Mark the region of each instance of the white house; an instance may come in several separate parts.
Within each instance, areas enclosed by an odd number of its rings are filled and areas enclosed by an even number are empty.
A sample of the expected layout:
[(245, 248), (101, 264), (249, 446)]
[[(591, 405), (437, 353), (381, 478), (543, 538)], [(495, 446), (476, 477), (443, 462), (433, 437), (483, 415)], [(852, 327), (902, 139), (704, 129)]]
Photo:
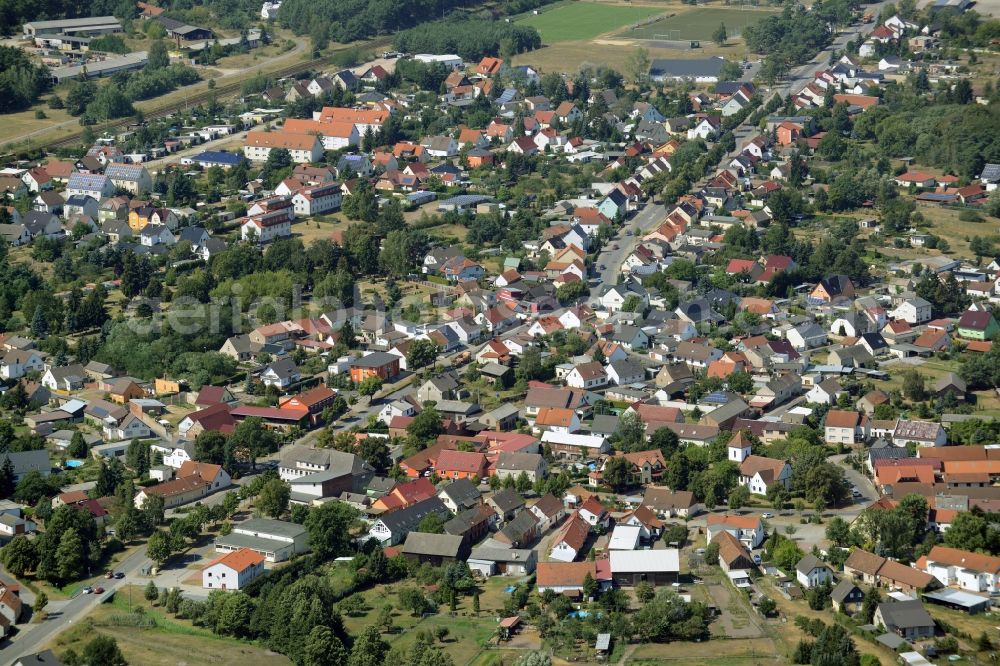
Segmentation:
[(971, 592), (993, 594), (1000, 592), (1000, 558), (959, 549), (940, 546), (934, 546), (926, 557), (923, 571), (934, 576), (945, 586), (955, 586)]
[(143, 421), (133, 414), (129, 414), (117, 425), (111, 424), (107, 424), (103, 429), (105, 437), (108, 441), (118, 441), (147, 438), (151, 436), (151, 429)]
[(608, 364), (606, 372), (608, 377), (611, 382), (619, 386), (641, 382), (645, 379), (645, 371), (642, 365), (629, 359), (612, 361)]
[(577, 364), (566, 376), (565, 381), (567, 385), (574, 388), (587, 389), (593, 389), (605, 386), (608, 382), (608, 375), (601, 363), (593, 362)]
[(604, 308), (610, 312), (616, 312), (621, 310), (623, 303), (632, 295), (638, 296), (644, 307), (648, 306), (649, 302), (648, 294), (645, 289), (633, 282), (626, 282), (621, 284), (607, 286), (603, 291), (599, 298), (599, 302)]
[(723, 531), (728, 532), (741, 541), (747, 548), (752, 550), (759, 547), (766, 538), (766, 532), (759, 517), (730, 515), (712, 515), (707, 516), (707, 528), (708, 542), (712, 541), (716, 535)]
[(915, 296), (905, 300), (889, 313), (892, 318), (902, 320), (914, 325), (926, 322), (930, 320), (932, 316), (932, 305), (927, 301), (917, 296)]
[(825, 331), (817, 324), (813, 322), (807, 322), (789, 330), (786, 335), (786, 338), (796, 351), (801, 351), (825, 345), (827, 341), (827, 336)]
[(550, 559), (565, 562), (571, 562), (575, 560), (585, 544), (590, 532), (590, 525), (578, 512), (574, 512), (561, 528), (553, 539)]
[(3, 354), (0, 358), (0, 376), (4, 379), (18, 379), (30, 372), (41, 372), (44, 368), (44, 363), (40, 355), (36, 352), (32, 350), (25, 350), (13, 349)]
[(837, 380), (831, 378), (823, 381), (813, 386), (806, 394), (806, 401), (810, 403), (823, 404), (831, 405), (835, 403), (841, 394), (847, 393)]
[(388, 425), (395, 417), (400, 416), (407, 417), (415, 415), (416, 411), (414, 405), (407, 401), (403, 400), (394, 400), (384, 406), (379, 413), (379, 420)]
[(913, 442), (920, 447), (933, 447), (944, 446), (947, 442), (947, 434), (943, 427), (940, 423), (917, 421), (899, 420), (892, 434), (892, 441), (895, 446), (905, 446), (908, 442)]
[(298, 381), (301, 377), (300, 373), (293, 360), (289, 358), (285, 358), (274, 362), (267, 366), (260, 376), (262, 382), (267, 386), (273, 386), (282, 389)]
[(807, 554), (796, 564), (796, 579), (804, 588), (814, 588), (833, 581), (833, 575), (832, 571), (828, 565), (812, 554)]
[(223, 555), (210, 562), (202, 572), (202, 585), (204, 589), (223, 590), (241, 590), (264, 572), (265, 557), (247, 547)]

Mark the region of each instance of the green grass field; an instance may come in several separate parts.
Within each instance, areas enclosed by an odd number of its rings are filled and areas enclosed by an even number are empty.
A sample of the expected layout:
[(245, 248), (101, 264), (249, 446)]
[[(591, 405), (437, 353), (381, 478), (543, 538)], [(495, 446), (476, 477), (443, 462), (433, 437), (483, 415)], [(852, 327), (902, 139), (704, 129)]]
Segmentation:
[(529, 15), (518, 22), (537, 28), (544, 44), (570, 41), (587, 40), (665, 12), (664, 7), (614, 5), (589, 2), (577, 2), (543, 10), (537, 15)]
[(768, 16), (774, 15), (774, 11), (754, 9), (742, 10), (734, 8), (719, 8), (703, 7), (680, 12), (672, 16), (666, 17), (633, 30), (627, 29), (615, 36), (634, 39), (706, 40), (710, 40), (713, 32), (721, 23), (725, 24), (728, 36), (732, 38), (740, 35), (746, 27), (756, 24)]

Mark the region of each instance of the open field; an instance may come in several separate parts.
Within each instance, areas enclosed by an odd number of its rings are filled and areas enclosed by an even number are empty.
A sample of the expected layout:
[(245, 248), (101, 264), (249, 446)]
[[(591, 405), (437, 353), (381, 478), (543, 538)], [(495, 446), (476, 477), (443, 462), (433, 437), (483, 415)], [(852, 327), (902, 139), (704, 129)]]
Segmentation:
[[(49, 109), (46, 102), (48, 95), (37, 104), (28, 110), (5, 114), (1, 117), (3, 121), (0, 125), (0, 143), (5, 139), (14, 139), (34, 133), (52, 129), (56, 131), (61, 130), (68, 133), (79, 129), (78, 121), (64, 109)], [(36, 118), (35, 113), (41, 109), (47, 117), (42, 119)], [(64, 92), (60, 88), (58, 92)]]
[(605, 4), (593, 2), (579, 2), (570, 4), (565, 4), (549, 9), (542, 10), (536, 15), (529, 15), (518, 22), (537, 28), (544, 44), (559, 42), (590, 39), (665, 12), (666, 8), (662, 6), (638, 6)]
[(718, 7), (699, 7), (663, 17), (645, 25), (632, 29), (625, 29), (615, 36), (624, 38), (636, 39), (710, 40), (713, 32), (721, 23), (725, 24), (727, 34), (730, 39), (740, 36), (745, 28), (756, 24), (765, 18), (775, 14), (773, 10), (759, 9), (745, 9)]
[(660, 58), (704, 58), (718, 55), (732, 59), (739, 59), (745, 55), (741, 42), (737, 48), (732, 45), (720, 47), (710, 42), (702, 42), (701, 48), (693, 49), (676, 49), (654, 48), (640, 40), (631, 40), (614, 37), (607, 39), (566, 41), (544, 46), (537, 50), (517, 55), (514, 59), (514, 65), (531, 65), (543, 72), (575, 73), (585, 66), (606, 66), (621, 71), (627, 71), (627, 62), (639, 47), (646, 48), (651, 59)]

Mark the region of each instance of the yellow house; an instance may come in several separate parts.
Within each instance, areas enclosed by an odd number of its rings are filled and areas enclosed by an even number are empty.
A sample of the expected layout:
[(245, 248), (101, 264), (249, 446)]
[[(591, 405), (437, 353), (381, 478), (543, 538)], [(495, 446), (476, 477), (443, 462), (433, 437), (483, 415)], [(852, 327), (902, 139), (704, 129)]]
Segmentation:
[(139, 231), (149, 224), (151, 216), (155, 209), (151, 207), (144, 206), (139, 208), (134, 209), (129, 212), (128, 221), (129, 227), (134, 231)]
[(129, 227), (136, 232), (140, 231), (146, 226), (150, 224), (159, 225), (165, 225), (172, 230), (176, 229), (178, 225), (178, 221), (173, 212), (168, 209), (144, 205), (130, 210), (128, 218)]

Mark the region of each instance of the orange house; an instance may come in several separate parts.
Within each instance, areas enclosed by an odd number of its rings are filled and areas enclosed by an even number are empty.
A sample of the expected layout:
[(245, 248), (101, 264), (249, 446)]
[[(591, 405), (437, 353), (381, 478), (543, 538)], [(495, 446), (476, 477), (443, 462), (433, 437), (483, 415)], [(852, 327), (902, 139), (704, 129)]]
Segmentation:
[(377, 376), (384, 381), (399, 374), (400, 370), (400, 357), (395, 355), (383, 352), (374, 352), (353, 361), (350, 368), (350, 375), (353, 382), (358, 383), (369, 377)]
[(455, 450), (442, 450), (435, 464), (435, 471), (439, 477), (449, 479), (462, 479), (485, 478), (488, 463), (485, 454)]
[(803, 134), (802, 127), (795, 123), (786, 121), (777, 126), (776, 133), (777, 143), (782, 146), (786, 146), (794, 144)]

